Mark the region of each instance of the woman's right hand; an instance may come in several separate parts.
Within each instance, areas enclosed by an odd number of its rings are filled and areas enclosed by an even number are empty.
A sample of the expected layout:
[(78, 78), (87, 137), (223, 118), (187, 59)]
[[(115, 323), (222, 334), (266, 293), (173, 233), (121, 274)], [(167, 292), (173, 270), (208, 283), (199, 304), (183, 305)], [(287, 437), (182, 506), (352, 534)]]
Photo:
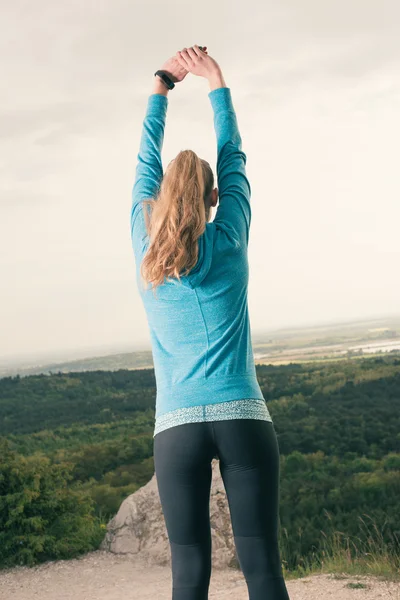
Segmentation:
[(198, 45), (195, 45), (189, 48), (184, 48), (183, 50), (176, 53), (176, 58), (180, 65), (192, 74), (210, 79), (212, 77), (221, 72), (221, 70), (217, 62), (205, 52), (200, 49)]

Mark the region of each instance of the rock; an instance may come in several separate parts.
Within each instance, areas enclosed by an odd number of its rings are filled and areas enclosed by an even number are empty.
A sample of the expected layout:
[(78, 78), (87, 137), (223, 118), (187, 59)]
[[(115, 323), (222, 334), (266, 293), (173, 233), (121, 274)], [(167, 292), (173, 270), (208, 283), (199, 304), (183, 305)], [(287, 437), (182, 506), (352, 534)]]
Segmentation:
[[(137, 554), (151, 564), (170, 566), (170, 547), (158, 491), (156, 475), (154, 472), (152, 479), (144, 486), (123, 501), (118, 512), (110, 521), (107, 526), (107, 533), (99, 549), (118, 554)], [(210, 515), (212, 542), (212, 562), (213, 568), (239, 568), (234, 542), (228, 503), (225, 489), (219, 468), (219, 460), (215, 459), (212, 462), (212, 480), (210, 496)]]

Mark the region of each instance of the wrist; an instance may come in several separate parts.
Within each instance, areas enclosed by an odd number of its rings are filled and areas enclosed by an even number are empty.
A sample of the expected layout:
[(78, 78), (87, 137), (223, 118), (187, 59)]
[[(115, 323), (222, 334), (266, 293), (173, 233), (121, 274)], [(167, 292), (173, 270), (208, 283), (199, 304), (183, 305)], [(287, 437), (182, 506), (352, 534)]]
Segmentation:
[(169, 90), (164, 83), (161, 78), (157, 75), (154, 77), (153, 88), (153, 93), (160, 94), (167, 96), (169, 91)]
[(213, 73), (208, 77), (208, 80), (211, 92), (215, 89), (222, 87), (227, 87), (223, 76), (221, 71), (217, 71)]

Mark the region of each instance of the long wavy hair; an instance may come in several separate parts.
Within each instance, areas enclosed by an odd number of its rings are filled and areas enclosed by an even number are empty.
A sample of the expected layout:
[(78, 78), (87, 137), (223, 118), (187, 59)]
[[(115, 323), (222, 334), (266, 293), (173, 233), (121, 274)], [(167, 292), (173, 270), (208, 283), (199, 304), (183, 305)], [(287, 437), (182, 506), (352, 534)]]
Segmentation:
[[(151, 283), (154, 291), (164, 282), (164, 278), (180, 280), (181, 275), (187, 275), (196, 264), (198, 259), (198, 239), (205, 230), (210, 217), (211, 207), (205, 205), (205, 201), (209, 196), (214, 186), (214, 176), (210, 165), (191, 150), (182, 150), (169, 164), (165, 172), (156, 198), (143, 200), (146, 227), (149, 237), (149, 246), (141, 263), (140, 274), (145, 287)], [(150, 206), (150, 213), (146, 209)]]

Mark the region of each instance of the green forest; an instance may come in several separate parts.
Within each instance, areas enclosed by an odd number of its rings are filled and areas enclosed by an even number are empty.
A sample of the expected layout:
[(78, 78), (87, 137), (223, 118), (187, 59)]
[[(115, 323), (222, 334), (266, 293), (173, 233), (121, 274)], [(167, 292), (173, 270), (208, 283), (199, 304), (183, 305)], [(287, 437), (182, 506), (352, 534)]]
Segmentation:
[[(98, 548), (105, 534), (106, 524), (118, 510), (122, 500), (147, 483), (154, 474), (153, 450), (156, 386), (154, 369), (126, 370), (93, 371), (6, 377), (0, 379), (0, 566), (31, 565), (48, 560), (71, 558)], [(345, 540), (347, 552), (367, 552), (371, 544), (398, 558), (400, 552), (400, 357), (389, 356), (284, 365), (256, 365), (257, 376), (277, 431), (281, 460), (280, 483), (280, 543), (284, 567), (288, 573), (316, 556), (323, 557), (329, 540)]]

